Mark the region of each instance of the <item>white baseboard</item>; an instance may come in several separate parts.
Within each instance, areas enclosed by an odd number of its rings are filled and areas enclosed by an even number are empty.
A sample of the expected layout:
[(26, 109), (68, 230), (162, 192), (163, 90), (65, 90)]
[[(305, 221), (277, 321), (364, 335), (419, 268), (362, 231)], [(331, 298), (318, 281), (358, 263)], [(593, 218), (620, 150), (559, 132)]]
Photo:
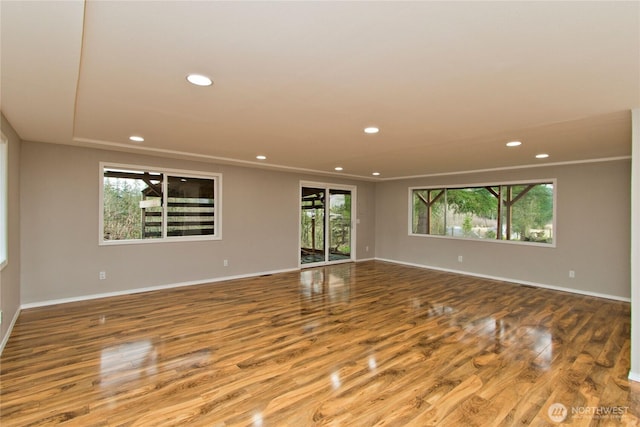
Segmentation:
[[(291, 272), (300, 270), (300, 268), (291, 268), (262, 272), (245, 274), (192, 281), (183, 282), (139, 288), (104, 293), (92, 294), (66, 298), (34, 302), (22, 304), (19, 308), (24, 309), (35, 308), (67, 303), (84, 301), (103, 298), (140, 293), (189, 286), (199, 285), (237, 279), (256, 277), (273, 274)], [(355, 262), (373, 261), (376, 258), (359, 259)]]
[(290, 272), (295, 271), (299, 271), (299, 268), (293, 268), (291, 269), (285, 269), (254, 273), (238, 275), (191, 281), (140, 288), (130, 289), (119, 291), (104, 293), (85, 295), (74, 297), (28, 303), (21, 305), (20, 309), (26, 309), (76, 302), (109, 297), (133, 294), (188, 286), (192, 286), (231, 280), (256, 277), (273, 274)]
[[(26, 309), (102, 298), (125, 295), (181, 287), (199, 285), (237, 279), (263, 276), (264, 275), (299, 271), (301, 268), (285, 269), (223, 277), (176, 283), (104, 293), (85, 295), (74, 297), (28, 303), (20, 305), (20, 309)], [(630, 302), (630, 298), (626, 298), (612, 295), (550, 285), (502, 277), (480, 274), (464, 271), (431, 266), (423, 264), (414, 263), (382, 258), (357, 259), (357, 262), (362, 262), (375, 260), (409, 266), (453, 273), (482, 278), (507, 282), (566, 292), (626, 302)], [(17, 319), (17, 313), (10, 326), (11, 328)], [(4, 342), (9, 338), (6, 335)]]
[(0, 343), (0, 357), (8, 341), (17, 320), (19, 316), (21, 310), (22, 309), (18, 308), (11, 321), (4, 337)]
[(628, 379), (635, 382), (640, 382), (640, 375), (639, 373), (635, 373), (630, 371), (628, 375)]
[(375, 258), (376, 260), (415, 267), (435, 270), (482, 278), (507, 282), (518, 284), (571, 293), (626, 302), (630, 302), (630, 298), (623, 297), (607, 294), (585, 291), (577, 289), (526, 281), (510, 278), (500, 277), (474, 273), (472, 272), (449, 269), (421, 264), (407, 262), (381, 258)]

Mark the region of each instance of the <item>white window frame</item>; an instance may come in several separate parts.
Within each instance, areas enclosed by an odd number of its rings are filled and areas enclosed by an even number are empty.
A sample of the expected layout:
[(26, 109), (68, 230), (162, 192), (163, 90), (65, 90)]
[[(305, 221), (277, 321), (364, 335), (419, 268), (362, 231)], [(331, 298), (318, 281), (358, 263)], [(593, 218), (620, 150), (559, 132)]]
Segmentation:
[(8, 203), (8, 177), (9, 161), (8, 157), (9, 151), (9, 147), (8, 140), (5, 135), (0, 133), (0, 216), (0, 232), (2, 237), (0, 243), (0, 271), (6, 267), (8, 263)]
[[(222, 173), (217, 173), (200, 171), (173, 169), (139, 165), (112, 163), (110, 162), (99, 162), (99, 222), (98, 239), (99, 245), (104, 246), (134, 244), (146, 244), (176, 242), (201, 241), (209, 241), (222, 240)], [(165, 176), (177, 176), (187, 178), (212, 179), (215, 185), (214, 192), (215, 201), (214, 206), (214, 213), (215, 223), (214, 234), (189, 236), (166, 236), (168, 182), (167, 178), (163, 180), (163, 200), (162, 204), (163, 210), (162, 220), (163, 224), (163, 237), (142, 239), (116, 240), (104, 240), (104, 172), (105, 168), (111, 168), (129, 170), (137, 170), (155, 173), (160, 173)]]
[[(478, 242), (535, 246), (546, 248), (557, 248), (558, 231), (556, 226), (557, 220), (557, 201), (558, 187), (556, 178), (540, 179), (517, 181), (509, 181), (485, 183), (462, 184), (413, 186), (408, 188), (408, 232), (409, 236), (428, 238), (471, 241)], [(413, 233), (413, 190), (443, 189), (453, 189), (483, 187), (492, 187), (512, 185), (541, 184), (543, 183), (553, 183), (553, 219), (552, 223), (553, 231), (553, 239), (551, 243), (530, 242), (517, 240), (477, 239), (466, 237), (442, 235)]]

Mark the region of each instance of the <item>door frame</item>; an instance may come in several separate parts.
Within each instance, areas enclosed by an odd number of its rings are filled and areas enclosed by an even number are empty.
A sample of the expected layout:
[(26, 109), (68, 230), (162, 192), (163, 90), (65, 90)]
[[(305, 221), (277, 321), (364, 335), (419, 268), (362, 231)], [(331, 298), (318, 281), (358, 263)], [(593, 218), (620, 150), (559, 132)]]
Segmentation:
[[(353, 262), (356, 260), (357, 208), (357, 185), (351, 185), (312, 181), (306, 181), (300, 180), (297, 197), (298, 210), (297, 223), (298, 232), (297, 253), (298, 264), (299, 268), (304, 268), (321, 266), (326, 265)], [(325, 241), (324, 250), (325, 252), (324, 261), (311, 263), (302, 264), (301, 255), (301, 239), (302, 235), (301, 224), (302, 210), (301, 203), (302, 187), (320, 188), (325, 190), (327, 203), (325, 203), (325, 218), (324, 231)], [(351, 191), (351, 244), (350, 259), (332, 261), (328, 260), (327, 253), (329, 249), (328, 239), (330, 198), (330, 190), (346, 190)]]

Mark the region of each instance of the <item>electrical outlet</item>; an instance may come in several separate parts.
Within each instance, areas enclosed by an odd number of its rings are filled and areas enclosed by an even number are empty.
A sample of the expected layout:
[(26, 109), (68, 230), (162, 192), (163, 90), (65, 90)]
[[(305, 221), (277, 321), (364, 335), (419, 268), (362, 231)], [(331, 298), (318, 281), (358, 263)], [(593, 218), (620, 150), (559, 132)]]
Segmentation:
[(100, 271), (99, 274), (99, 280), (106, 280), (106, 272), (104, 271)]
[(227, 259), (226, 258), (223, 262), (223, 266), (226, 267), (230, 266), (229, 265), (229, 263)]
[(366, 246), (365, 250), (367, 251), (365, 252), (369, 252), (369, 246)]
[(571, 279), (575, 278), (575, 272), (574, 270), (570, 270), (569, 273), (569, 278), (573, 278)]
[(0, 309), (0, 324), (2, 324), (2, 312)]
[(458, 257), (458, 262), (462, 263), (463, 261), (463, 257), (464, 256), (460, 255)]

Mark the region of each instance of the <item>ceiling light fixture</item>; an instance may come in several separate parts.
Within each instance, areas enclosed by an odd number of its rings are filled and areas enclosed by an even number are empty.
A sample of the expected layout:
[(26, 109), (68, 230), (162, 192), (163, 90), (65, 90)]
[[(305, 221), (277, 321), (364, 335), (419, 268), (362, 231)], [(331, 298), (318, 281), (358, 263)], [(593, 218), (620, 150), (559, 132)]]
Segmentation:
[(189, 74), (186, 78), (188, 82), (189, 82), (194, 85), (206, 87), (204, 86), (210, 86), (213, 84), (213, 80), (206, 76), (198, 74)]
[(375, 176), (379, 176), (380, 174), (380, 172), (373, 172), (372, 175)]
[(344, 168), (339, 166), (334, 168), (336, 171), (342, 171), (343, 169)]
[(516, 147), (521, 145), (522, 143), (519, 141), (509, 141), (511, 142), (507, 142), (506, 145), (508, 147)]
[(266, 156), (262, 155), (258, 155), (257, 154), (256, 159), (261, 160), (266, 160)]
[(366, 127), (364, 130), (365, 133), (370, 134), (375, 134), (379, 132), (379, 128), (375, 127)]
[(134, 142), (144, 142), (144, 138), (140, 136), (134, 135), (132, 136), (130, 136), (129, 139), (130, 140)]
[(539, 159), (549, 158), (549, 154), (543, 153), (539, 154), (538, 153), (535, 157)]

